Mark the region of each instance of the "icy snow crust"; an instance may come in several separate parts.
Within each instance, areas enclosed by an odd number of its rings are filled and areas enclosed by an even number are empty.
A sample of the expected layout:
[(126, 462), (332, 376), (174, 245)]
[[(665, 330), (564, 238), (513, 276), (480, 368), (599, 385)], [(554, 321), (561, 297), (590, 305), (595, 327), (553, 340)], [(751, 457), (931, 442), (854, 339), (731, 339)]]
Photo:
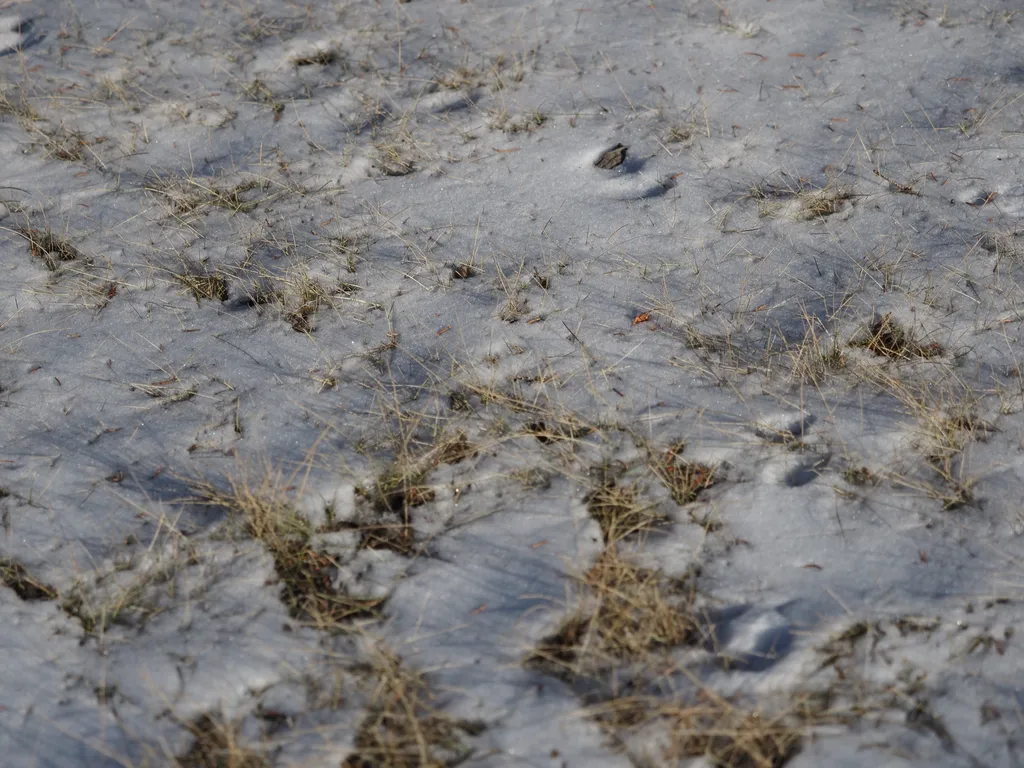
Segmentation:
[[(0, 575), (0, 752), (4, 766), (179, 766), (234, 765), (721, 766), (1016, 766), (1024, 763), (1022, 653), (1021, 371), (1022, 23), (1014, 3), (700, 0), (671, 3), (461, 2), (39, 2), (0, 2), (0, 507), (3, 529)], [(645, 616), (601, 629), (626, 581), (592, 583), (616, 557), (658, 582), (670, 619), (692, 621), (685, 640), (652, 632), (639, 655), (602, 650)], [(608, 529), (598, 500), (632, 488), (637, 529)], [(570, 649), (552, 650), (573, 616), (593, 616)], [(594, 163), (619, 142), (629, 148), (621, 165), (605, 170)], [(749, 740), (774, 721), (788, 747)], [(332, 600), (354, 608), (322, 620)], [(253, 510), (279, 515), (261, 529)]]

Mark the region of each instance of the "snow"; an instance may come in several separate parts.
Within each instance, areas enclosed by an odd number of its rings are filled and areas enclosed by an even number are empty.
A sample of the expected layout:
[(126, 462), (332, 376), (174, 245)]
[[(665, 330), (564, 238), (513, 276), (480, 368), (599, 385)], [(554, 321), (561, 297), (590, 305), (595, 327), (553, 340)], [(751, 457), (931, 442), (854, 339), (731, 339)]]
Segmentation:
[[(599, 708), (649, 694), (664, 707), (727, 701), (764, 723), (781, 714), (802, 740), (786, 766), (1018, 766), (1024, 697), (1020, 644), (1022, 561), (1021, 216), (1021, 20), (1014, 3), (703, 0), (662, 3), (356, 2), (300, 6), (278, 0), (208, 3), (0, 1), (0, 474), (2, 641), (0, 747), (9, 766), (203, 765), (193, 747), (205, 716), (275, 767), (398, 761), (367, 746), (368, 723), (389, 705), (385, 652), (422, 680), (431, 711), (457, 724), (465, 764), (484, 766), (741, 765), (716, 745), (679, 754), (681, 720), (664, 714), (614, 722)], [(664, 594), (693, 583), (700, 640), (584, 669), (584, 648), (562, 675), (528, 660), (577, 612), (601, 603), (591, 568), (610, 550), (660, 577)], [(596, 488), (632, 489), (654, 526), (611, 543), (587, 505)], [(324, 626), (289, 602), (288, 588), (300, 583), (356, 607)], [(668, 486), (680, 459), (715, 481), (682, 504)], [(623, 163), (607, 170), (594, 163), (618, 143), (629, 148)], [(260, 529), (254, 498), (283, 516)]]

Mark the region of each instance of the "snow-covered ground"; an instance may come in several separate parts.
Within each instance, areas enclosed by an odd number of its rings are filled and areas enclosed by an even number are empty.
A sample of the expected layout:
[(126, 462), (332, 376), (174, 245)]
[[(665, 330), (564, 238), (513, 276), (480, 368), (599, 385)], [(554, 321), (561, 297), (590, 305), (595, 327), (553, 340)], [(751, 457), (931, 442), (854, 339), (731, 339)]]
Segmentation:
[(221, 2), (0, 0), (0, 577), (0, 750), (4, 766), (972, 766), (1024, 765), (1024, 671), (1018, 627), (1024, 614), (1023, 308), (1024, 20), (1015, 1), (803, 0), (306, 2), (227, 0)]

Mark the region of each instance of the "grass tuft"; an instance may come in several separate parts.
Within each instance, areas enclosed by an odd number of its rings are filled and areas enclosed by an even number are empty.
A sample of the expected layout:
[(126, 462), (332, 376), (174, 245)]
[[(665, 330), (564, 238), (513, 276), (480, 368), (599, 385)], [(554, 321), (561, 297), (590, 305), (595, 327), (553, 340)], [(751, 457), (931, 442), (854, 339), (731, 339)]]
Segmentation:
[(654, 512), (652, 506), (643, 503), (636, 484), (620, 487), (613, 478), (605, 478), (601, 484), (587, 495), (586, 502), (591, 517), (600, 525), (605, 544), (612, 544), (633, 534), (653, 529), (659, 523), (665, 522), (665, 517)]
[(685, 446), (682, 442), (669, 448), (662, 457), (658, 457), (650, 463), (652, 471), (666, 487), (677, 504), (684, 505), (696, 500), (702, 492), (718, 482), (715, 469), (709, 465), (680, 458)]
[(209, 481), (199, 480), (192, 484), (201, 502), (224, 509), (231, 522), (240, 527), (243, 533), (261, 542), (272, 555), (276, 573), (281, 582), (281, 599), (288, 606), (291, 617), (323, 630), (336, 630), (345, 622), (358, 618), (373, 618), (384, 599), (361, 599), (352, 597), (333, 584), (339, 566), (333, 557), (314, 548), (311, 543), (313, 528), (307, 519), (297, 513), (287, 495), (287, 482), (280, 471), (268, 466), (258, 473), (242, 465), (237, 473), (228, 477), (228, 488), (224, 491)]
[(592, 433), (594, 428), (574, 418), (567, 417), (553, 421), (538, 420), (527, 423), (523, 428), (523, 432), (536, 438), (538, 442), (545, 445), (562, 442), (570, 442), (575, 441)]
[(898, 324), (890, 312), (872, 324), (866, 337), (853, 342), (853, 345), (865, 348), (877, 355), (895, 359), (930, 358), (942, 355), (944, 351), (941, 345), (937, 343), (922, 345), (914, 340), (911, 333)]
[(179, 768), (269, 768), (270, 763), (258, 752), (242, 746), (238, 743), (239, 735), (237, 726), (227, 723), (219, 716), (204, 714), (185, 726), (194, 735), (194, 742), (188, 751), (175, 759)]
[(846, 188), (829, 186), (823, 189), (810, 191), (799, 191), (796, 196), (799, 206), (795, 215), (799, 219), (816, 219), (835, 214), (842, 210), (843, 203), (853, 197), (852, 191)]
[(372, 488), (361, 490), (363, 496), (370, 499), (377, 511), (403, 512), (407, 515), (409, 509), (433, 501), (436, 495), (435, 490), (426, 484), (427, 476), (441, 464), (456, 464), (475, 455), (478, 449), (461, 431), (437, 440), (433, 445), (418, 453), (403, 450), (376, 479)]
[(699, 642), (704, 638), (703, 624), (695, 609), (696, 593), (690, 582), (670, 583), (658, 572), (640, 568), (620, 556), (613, 545), (608, 547), (581, 579), (589, 599), (567, 618), (553, 635), (543, 640), (526, 659), (527, 664), (559, 677), (570, 679), (600, 670), (615, 661), (645, 661), (655, 651)]
[(345, 759), (344, 766), (387, 766), (391, 768), (442, 768), (462, 762), (470, 753), (461, 741), (460, 732), (478, 732), (479, 728), (472, 724), (459, 722), (438, 711), (433, 705), (431, 694), (423, 676), (404, 667), (400, 658), (390, 652), (379, 652), (372, 665), (373, 686), (366, 712), (356, 731), (354, 742), (358, 752)]
[(200, 265), (190, 263), (182, 273), (175, 275), (176, 279), (191, 292), (197, 301), (210, 300), (223, 302), (228, 300), (229, 296), (228, 284), (224, 276), (216, 271), (210, 271)]
[(67, 239), (54, 234), (49, 228), (39, 229), (24, 227), (15, 231), (28, 242), (31, 256), (42, 259), (48, 270), (55, 272), (59, 270), (62, 264), (79, 258), (81, 254)]
[(641, 726), (657, 722), (667, 729), (668, 741), (662, 752), (664, 760), (673, 764), (685, 759), (702, 758), (714, 768), (779, 768), (799, 753), (803, 742), (803, 734), (797, 718), (788, 713), (770, 715), (744, 707), (703, 687), (692, 702), (678, 701), (663, 703), (639, 697), (624, 697), (612, 700), (593, 709), (592, 713), (599, 723), (620, 728)]

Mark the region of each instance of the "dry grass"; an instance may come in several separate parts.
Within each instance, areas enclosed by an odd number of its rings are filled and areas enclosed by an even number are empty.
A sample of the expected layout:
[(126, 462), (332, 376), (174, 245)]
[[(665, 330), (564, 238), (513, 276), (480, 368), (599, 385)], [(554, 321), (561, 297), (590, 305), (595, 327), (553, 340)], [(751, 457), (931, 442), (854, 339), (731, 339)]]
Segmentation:
[(865, 378), (895, 398), (916, 423), (913, 439), (914, 448), (926, 461), (929, 476), (921, 477), (920, 473), (892, 471), (886, 474), (896, 484), (915, 490), (941, 502), (945, 511), (969, 505), (975, 501), (973, 489), (978, 479), (970, 475), (965, 453), (971, 443), (985, 440), (997, 428), (977, 415), (981, 407), (979, 398), (969, 386), (955, 379), (915, 383), (894, 377), (882, 371), (868, 371), (863, 374)]
[(157, 531), (140, 560), (133, 556), (116, 558), (112, 568), (98, 571), (89, 577), (81, 577), (61, 596), (61, 608), (69, 615), (77, 618), (86, 633), (101, 640), (114, 625), (135, 632), (143, 630), (147, 622), (167, 609), (189, 587), (177, 577), (186, 569), (201, 564), (194, 545), (171, 523), (162, 517)]
[(658, 572), (639, 568), (618, 554), (610, 545), (581, 579), (585, 594), (582, 605), (565, 620), (555, 634), (547, 638), (532, 651), (525, 663), (554, 675), (569, 679), (600, 672), (616, 661), (645, 662), (657, 651), (703, 641), (705, 623), (696, 611), (696, 591), (688, 581), (670, 583)]
[(404, 557), (413, 556), (418, 550), (419, 546), (416, 540), (413, 526), (401, 520), (393, 522), (382, 521), (375, 523), (345, 523), (335, 526), (340, 530), (352, 530), (358, 532), (360, 537), (358, 548), (363, 549), (386, 550), (394, 552)]
[(852, 342), (853, 345), (865, 348), (877, 355), (899, 360), (939, 357), (945, 352), (939, 343), (920, 344), (914, 338), (911, 332), (905, 329), (892, 317), (890, 312), (872, 323), (866, 335)]
[(842, 346), (837, 337), (827, 332), (818, 320), (805, 315), (806, 330), (801, 341), (787, 350), (789, 372), (794, 380), (819, 385), (824, 384), (833, 376), (845, 370), (848, 362)]
[(339, 52), (333, 48), (329, 48), (325, 47), (314, 50), (309, 53), (297, 55), (291, 58), (293, 65), (297, 67), (318, 66), (327, 66), (335, 63), (341, 61), (341, 56)]
[[(644, 496), (655, 492), (666, 508), (688, 504), (692, 515), (715, 505), (693, 503), (712, 497), (725, 503), (740, 496), (705, 493), (732, 473), (727, 464), (716, 465), (685, 455), (682, 442), (666, 449), (665, 414), (685, 419), (679, 412), (692, 406), (700, 411), (700, 435), (719, 430), (709, 445), (738, 422), (732, 419), (758, 411), (772, 394), (758, 389), (765, 345), (746, 343), (761, 332), (771, 333), (775, 325), (792, 330), (793, 308), (812, 294), (848, 291), (868, 307), (876, 296), (852, 285), (858, 278), (850, 263), (862, 266), (853, 252), (862, 245), (836, 221), (857, 204), (853, 191), (830, 179), (823, 189), (793, 176), (773, 175), (777, 185), (759, 184), (749, 195), (764, 217), (778, 212), (802, 221), (752, 221), (757, 226), (722, 237), (708, 229), (688, 209), (676, 211), (669, 226), (673, 232), (687, 231), (695, 237), (681, 252), (655, 251), (644, 257), (643, 285), (621, 281), (616, 249), (633, 251), (646, 235), (637, 228), (662, 225), (651, 218), (648, 225), (633, 219), (610, 223), (608, 240), (583, 260), (574, 246), (559, 245), (565, 212), (538, 211), (535, 239), (511, 245), (515, 253), (529, 253), (530, 267), (517, 266), (505, 254), (501, 264), (513, 263), (510, 270), (477, 259), (476, 239), (468, 246), (469, 209), (457, 207), (424, 225), (423, 216), (431, 211), (403, 212), (403, 195), (387, 202), (391, 213), (366, 226), (370, 237), (381, 237), (374, 249), (343, 235), (357, 206), (349, 201), (361, 191), (391, 199), (388, 186), (408, 183), (389, 179), (363, 179), (365, 162), (375, 162), (378, 174), (394, 177), (414, 173), (421, 164), (433, 171), (427, 157), (440, 156), (432, 142), (451, 152), (451, 162), (443, 163), (451, 182), (468, 188), (483, 178), (475, 169), (495, 159), (516, 173), (528, 152), (513, 154), (538, 140), (521, 134), (539, 130), (548, 118), (538, 110), (509, 113), (494, 95), (476, 92), (452, 115), (430, 112), (426, 105), (418, 105), (424, 86), (463, 91), (488, 86), (493, 79), (497, 89), (516, 82), (530, 69), (517, 61), (507, 71), (500, 58), (490, 72), (451, 59), (447, 45), (459, 37), (457, 26), (440, 27), (434, 44), (419, 59), (411, 46), (414, 37), (404, 43), (405, 6), (398, 7), (395, 30), (384, 49), (369, 37), (345, 55), (366, 57), (356, 78), (337, 78), (337, 73), (347, 67), (339, 49), (307, 47), (289, 61), (298, 69), (284, 73), (309, 83), (305, 98), (311, 100), (296, 111), (287, 109), (287, 125), (263, 128), (306, 132), (310, 150), (333, 169), (326, 178), (322, 162), (306, 163), (306, 153), (294, 157), (264, 150), (244, 158), (232, 153), (237, 143), (228, 143), (229, 155), (198, 159), (203, 167), (239, 163), (239, 167), (277, 168), (327, 188), (331, 203), (310, 199), (285, 205), (264, 205), (274, 197), (267, 194), (271, 182), (260, 176), (232, 172), (228, 177), (160, 176), (145, 187), (150, 195), (160, 197), (149, 246), (162, 255), (185, 242), (210, 254), (237, 253), (270, 230), (290, 242), (268, 256), (272, 249), (256, 244), (243, 277), (230, 264), (188, 265), (172, 284), (180, 293), (178, 304), (190, 304), (186, 289), (198, 302), (225, 302), (232, 293), (250, 307), (272, 307), (297, 333), (313, 334), (318, 312), (341, 305), (338, 296), (351, 296), (359, 288), (345, 282), (333, 287), (328, 276), (334, 269), (356, 272), (357, 254), (364, 257), (366, 308), (401, 297), (389, 310), (385, 341), (366, 356), (380, 365), (376, 377), (361, 371), (357, 353), (349, 354), (349, 341), (369, 346), (381, 341), (382, 329), (374, 316), (345, 317), (341, 335), (326, 334), (324, 327), (316, 338), (295, 338), (285, 330), (297, 355), (310, 355), (311, 359), (294, 357), (299, 371), (317, 365), (315, 378), (321, 390), (338, 388), (316, 401), (323, 411), (308, 410), (309, 422), (293, 425), (296, 430), (307, 430), (310, 423), (333, 423), (336, 412), (327, 414), (327, 407), (351, 408), (339, 418), (341, 451), (349, 451), (355, 423), (366, 415), (364, 388), (393, 386), (402, 402), (430, 402), (441, 414), (430, 428), (399, 426), (395, 444), (371, 456), (381, 462), (360, 490), (359, 513), (370, 512), (357, 522), (332, 520), (320, 529), (296, 511), (292, 479), (272, 467), (242, 468), (222, 482), (199, 481), (193, 485), (201, 501), (224, 510), (233, 533), (259, 541), (271, 557), (280, 584), (274, 588), (293, 616), (324, 631), (346, 624), (351, 618), (376, 615), (382, 601), (355, 599), (336, 585), (347, 568), (315, 542), (330, 530), (353, 531), (336, 537), (344, 547), (378, 551), (360, 553), (361, 560), (394, 560), (390, 553), (413, 557), (422, 546), (415, 528), (448, 524), (444, 515), (451, 511), (439, 503), (437, 513), (424, 523), (423, 508), (450, 497), (442, 486), (449, 476), (458, 478), (459, 487), (476, 486), (452, 517), (460, 521), (518, 505), (518, 483), (550, 493), (528, 494), (550, 500), (595, 460), (590, 450), (600, 444), (603, 455), (626, 455), (610, 449), (631, 451), (628, 441), (608, 428), (550, 405), (550, 392), (561, 390), (574, 408), (613, 411), (642, 418), (658, 448), (636, 463), (634, 475), (606, 473), (587, 487), (586, 508), (601, 529), (605, 551), (579, 578), (580, 604), (574, 604), (556, 632), (532, 652), (530, 662), (564, 678), (597, 677), (599, 681), (621, 673), (622, 667), (652, 665), (635, 677), (637, 682), (673, 649), (704, 644), (710, 631), (707, 620), (700, 615), (692, 582), (667, 579), (662, 572), (641, 566), (666, 553), (649, 553), (650, 561), (626, 554), (638, 545), (637, 540), (667, 519)], [(836, 326), (808, 318), (784, 342), (782, 369), (801, 384), (836, 383), (838, 388), (864, 374), (891, 393), (915, 421), (914, 472), (875, 474), (863, 466), (850, 467), (845, 479), (862, 486), (879, 482), (880, 477), (924, 492), (951, 509), (973, 502), (974, 483), (965, 458), (971, 443), (981, 440), (991, 431), (979, 415), (980, 409), (955, 390), (911, 386), (905, 376), (934, 375), (946, 353), (941, 345), (916, 339), (889, 314), (871, 323), (857, 344), (880, 358), (870, 364), (884, 370), (867, 375), (853, 370), (870, 356), (843, 344), (828, 331)], [(800, 734), (790, 717), (763, 714), (737, 700), (701, 693), (694, 700), (618, 698), (602, 703), (592, 713), (606, 728), (630, 730), (656, 723), (671, 735), (661, 758), (665, 763), (703, 757), (708, 764), (746, 768), (782, 765), (799, 749)], [(384, 653), (373, 661), (373, 687), (366, 713), (354, 736), (358, 752), (347, 761), (372, 766), (448, 765), (462, 755), (458, 725), (437, 712), (424, 679), (404, 667), (396, 656)], [(680, 167), (710, 167), (703, 163), (728, 145), (753, 152), (740, 165), (753, 166), (792, 161), (808, 167), (841, 161), (852, 169), (859, 161), (861, 149), (870, 155), (871, 125), (858, 118), (849, 127), (869, 125), (857, 135), (861, 145), (830, 142), (832, 148), (801, 155), (797, 143), (803, 134), (776, 138), (784, 144), (774, 157), (750, 139), (751, 126), (729, 125), (737, 99), (753, 93), (709, 98), (718, 124), (712, 132), (708, 104), (701, 102), (690, 110), (672, 110), (671, 119), (661, 119), (658, 134), (678, 154), (684, 147), (692, 156)], [(69, 590), (66, 596), (34, 578), (13, 560), (0, 561), (0, 578), (24, 600), (64, 599), (64, 606), (93, 634), (122, 619), (148, 610), (145, 587), (130, 585), (115, 595)], [(710, 333), (680, 323), (674, 329), (689, 347), (687, 359), (696, 357), (707, 369), (721, 373), (719, 382), (746, 377), (750, 384), (709, 394), (700, 385), (674, 382), (672, 395), (662, 395), (670, 376), (636, 349), (610, 340), (643, 333), (649, 346), (667, 341), (646, 328), (664, 330), (675, 318), (689, 318)], [(194, 722), (191, 727), (197, 743), (180, 761), (184, 765), (250, 766), (265, 765), (265, 759), (240, 747), (236, 728), (209, 714)], [(581, 326), (569, 331), (572, 346), (556, 348), (564, 340), (558, 313), (574, 313), (591, 291), (602, 300), (601, 291), (656, 298), (661, 289), (665, 307), (640, 307), (651, 323), (630, 329), (629, 317), (588, 311)], [(198, 104), (201, 98), (250, 101), (249, 111), (260, 113), (267, 124), (272, 113), (275, 121), (286, 114), (284, 92), (275, 93), (267, 83), (233, 72), (223, 79), (224, 92), (190, 95), (183, 103)], [(95, 138), (63, 126), (46, 134), (41, 124), (31, 132), (52, 166), (58, 160), (87, 161), (90, 142)], [(53, 272), (83, 256), (66, 240), (48, 229), (26, 227), (18, 232), (29, 244), (33, 257)], [(302, 28), (328, 23), (312, 10), (300, 11), (293, 29), (284, 34), (278, 22), (244, 11), (254, 39), (278, 37), (264, 53), (272, 53), (300, 30), (303, 34), (330, 36), (329, 28)], [(449, 400), (450, 410), (440, 403), (465, 355), (487, 356), (494, 379), (462, 386)], [(475, 437), (490, 429), (515, 450), (488, 446), (480, 467), (450, 471), (441, 465), (457, 464), (475, 455), (478, 446), (452, 427), (453, 422), (474, 430), (467, 433)], [(176, 374), (133, 386), (163, 402), (197, 396), (197, 387), (180, 381)], [(0, 114), (15, 115), (25, 121), (38, 119), (30, 104), (45, 108), (49, 98), (27, 96), (6, 86), (0, 95)], [(1021, 260), (1018, 232), (1001, 231), (979, 242), (997, 261)], [(466, 311), (458, 316), (469, 323), (460, 339), (462, 328), (433, 314), (444, 288), (467, 295)], [(597, 128), (593, 121), (623, 122), (606, 111), (581, 108), (576, 117), (558, 116), (560, 132), (562, 122), (581, 123), (580, 131), (584, 144)], [(662, 99), (626, 83), (620, 89), (638, 118), (656, 111), (649, 102)], [(690, 174), (697, 195), (710, 197), (708, 204), (736, 179), (735, 168), (716, 174), (712, 187)], [(818, 410), (821, 425), (837, 421), (836, 433), (854, 428), (842, 421), (852, 400), (843, 395), (842, 409), (826, 404)], [(565, 279), (540, 274), (533, 263), (558, 258), (579, 262)], [(831, 262), (814, 272), (808, 254), (815, 250), (809, 243), (824, 242), (821, 230), (828, 231)], [(124, 229), (115, 235), (126, 245), (146, 247), (146, 230), (135, 229), (129, 215), (124, 216)], [(990, 108), (969, 116), (971, 133), (1011, 105), (1000, 96)], [(937, 181), (933, 188), (921, 177), (921, 189), (932, 191), (922, 198), (899, 198), (905, 205), (931, 206), (945, 185)], [(737, 34), (757, 34), (757, 26), (730, 19), (728, 11), (720, 9), (719, 26)], [(885, 278), (883, 293), (893, 285), (908, 289), (917, 278), (914, 270), (897, 263), (890, 268), (906, 282)], [(490, 213), (480, 229), (485, 254), (501, 240)], [(961, 276), (944, 277), (946, 262), (919, 261), (921, 269), (954, 287)], [(519, 136), (515, 141), (480, 134), (480, 115), (489, 112), (492, 127)], [(737, 478), (756, 476), (761, 456), (738, 459)], [(175, 124), (173, 133), (147, 117), (156, 147), (183, 128)], [(252, 340), (264, 345), (245, 354), (272, 359), (275, 341), (265, 335)], [(265, 375), (273, 372), (262, 367), (243, 383), (253, 386), (258, 401)], [(132, 266), (117, 254), (111, 264), (126, 282)], [(640, 136), (651, 126), (637, 121), (630, 135), (646, 147), (652, 138)], [(547, 104), (524, 87), (516, 96), (520, 104)], [(320, 106), (331, 110), (328, 117), (344, 113), (336, 133), (325, 121)], [(479, 143), (463, 150), (456, 138), (464, 129)], [(564, 58), (581, 74), (592, 64), (573, 55)], [(519, 375), (530, 359), (543, 360), (536, 375)], [(913, 195), (910, 184), (890, 181), (890, 192)], [(110, 96), (128, 103), (120, 85), (103, 86)], [(361, 114), (352, 95), (356, 88), (370, 105)], [(705, 538), (706, 553), (719, 552), (719, 537)], [(51, 100), (72, 107), (82, 92)], [(126, 283), (119, 301), (142, 295)], [(893, 227), (912, 228), (913, 218), (893, 219)], [(700, 540), (699, 532), (678, 530), (688, 542)], [(791, 293), (779, 294), (780, 279), (791, 280)], [(608, 394), (609, 382), (622, 373), (614, 390), (622, 402)], [(394, 72), (373, 68), (389, 66), (397, 58), (403, 68)], [(963, 231), (951, 213), (949, 234)], [(609, 158), (604, 167), (618, 166), (625, 154)], [(905, 136), (892, 136), (891, 147), (905, 146)], [(259, 259), (276, 259), (257, 275)], [(204, 303), (206, 319), (222, 314)], [(100, 216), (99, 212), (74, 211), (67, 216)], [(974, 265), (967, 259), (955, 268), (966, 273)], [(797, 449), (802, 434), (783, 441)], [(231, 431), (230, 421), (207, 429)], [(453, 360), (448, 372), (440, 357), (450, 355)], [(487, 270), (486, 282), (469, 280)], [(482, 349), (488, 330), (495, 342)], [(861, 223), (878, 232), (874, 218)], [(930, 361), (928, 365), (904, 365), (904, 361)], [(749, 219), (754, 220), (753, 203), (747, 199)], [(922, 249), (936, 244), (922, 236)], [(211, 141), (219, 128), (207, 125)], [(769, 341), (769, 357), (780, 348)], [(587, 229), (585, 248), (591, 248), (591, 233)], [(305, 250), (323, 249), (316, 259)], [(207, 401), (207, 387), (195, 407)], [(878, 105), (866, 98), (861, 109)], [(468, 282), (447, 287), (450, 279)], [(96, 287), (101, 300), (106, 284)], [(458, 46), (469, 51), (469, 38)], [(140, 146), (129, 157), (142, 157)], [(639, 162), (625, 165), (640, 172)], [(981, 292), (988, 288), (972, 277)], [(869, 209), (855, 211), (876, 218)], [(668, 492), (650, 479), (651, 472)], [(479, 312), (481, 297), (489, 304)], [(672, 508), (673, 518), (686, 516)], [(984, 212), (996, 215), (994, 204)], [(826, 228), (820, 219), (832, 216)], [(954, 175), (948, 189), (961, 179)], [(400, 348), (397, 328), (404, 334)], [(559, 145), (574, 150), (556, 136)], [(862, 180), (867, 166), (858, 168)], [(368, 427), (367, 432), (378, 430), (379, 425)], [(563, 180), (570, 186), (574, 183), (568, 176)]]
[(402, 132), (397, 135), (390, 135), (379, 139), (375, 144), (377, 166), (387, 176), (405, 176), (415, 171), (417, 154), (414, 143), (407, 132)]
[(666, 521), (666, 517), (655, 512), (653, 505), (644, 503), (637, 483), (625, 486), (618, 485), (614, 478), (605, 476), (599, 485), (586, 496), (586, 503), (591, 517), (600, 525), (605, 544), (612, 544), (631, 535), (649, 530)]
[(718, 481), (715, 468), (707, 464), (683, 459), (681, 455), (685, 449), (685, 443), (678, 442), (666, 450), (661, 457), (651, 453), (649, 464), (652, 471), (665, 486), (677, 504), (684, 505), (696, 500), (703, 491), (715, 485)]
[(842, 210), (843, 204), (854, 196), (851, 189), (830, 184), (821, 190), (801, 190), (795, 195), (799, 204), (794, 216), (798, 219), (816, 219), (835, 214)]
[(400, 448), (399, 453), (386, 470), (378, 475), (372, 487), (360, 489), (360, 493), (371, 500), (378, 511), (386, 511), (407, 513), (409, 509), (433, 500), (435, 493), (425, 482), (428, 475), (441, 464), (456, 464), (475, 455), (478, 448), (470, 442), (462, 432), (455, 432), (449, 435), (440, 437), (433, 445), (415, 451), (407, 441)]
[[(680, 646), (706, 644), (712, 628), (696, 607), (696, 595), (691, 578), (668, 583), (659, 573), (635, 566), (617, 553), (611, 544), (582, 579), (585, 592), (580, 607), (565, 619), (556, 633), (540, 642), (524, 663), (571, 682), (586, 678), (599, 683), (584, 685), (587, 716), (593, 718), (618, 746), (628, 746), (634, 734), (647, 746), (654, 733), (660, 754), (654, 764), (677, 764), (680, 760), (703, 757), (709, 765), (725, 768), (777, 768), (800, 752), (805, 724), (813, 718), (805, 700), (781, 714), (767, 714), (705, 688), (691, 673), (681, 669), (664, 652)], [(665, 695), (661, 683), (677, 673), (695, 686), (696, 696)], [(619, 695), (618, 690), (639, 691), (652, 688), (660, 690), (657, 694)]]
[(255, 79), (250, 83), (242, 87), (243, 92), (253, 101), (270, 107), (273, 114), (275, 123), (279, 120), (285, 109), (285, 104), (277, 99), (265, 82), (259, 79)]
[(190, 175), (185, 177), (171, 176), (157, 176), (147, 183), (145, 190), (166, 204), (176, 216), (198, 215), (212, 208), (219, 208), (231, 213), (250, 212), (269, 199), (265, 197), (249, 195), (252, 190), (264, 190), (266, 182), (253, 178), (230, 185), (222, 184), (210, 179)]
[(337, 307), (336, 298), (341, 297), (351, 297), (360, 290), (360, 285), (339, 281), (332, 287), (325, 287), (322, 282), (300, 270), (295, 277), (285, 282), (287, 290), (277, 295), (284, 296), (285, 305), (284, 316), (296, 332), (310, 333), (314, 328), (312, 317), (325, 305), (333, 309)]
[(49, 228), (40, 229), (27, 227), (23, 227), (14, 230), (28, 242), (31, 255), (42, 260), (49, 271), (57, 272), (61, 267), (65, 263), (79, 259), (81, 254), (70, 242), (67, 238), (57, 235)]
[(703, 758), (707, 764), (716, 768), (780, 768), (800, 752), (804, 739), (804, 721), (807, 717), (806, 702), (801, 702), (789, 712), (769, 714), (743, 706), (742, 702), (721, 696), (702, 687), (692, 701), (677, 700), (669, 701), (651, 697), (619, 697), (587, 709), (588, 714), (620, 741), (626, 741), (630, 733), (653, 728), (666, 735), (660, 756), (664, 764), (678, 764), (681, 760)]
[(59, 595), (56, 589), (35, 577), (20, 563), (10, 558), (0, 558), (0, 582), (15, 592), (19, 598), (26, 601), (53, 600), (57, 599)]
[(185, 726), (194, 737), (194, 742), (187, 752), (177, 757), (175, 762), (178, 768), (269, 768), (270, 762), (258, 751), (242, 746), (239, 742), (238, 726), (226, 722), (222, 716), (204, 714)]
[(5, 82), (0, 90), (0, 115), (12, 115), (18, 118), (24, 126), (29, 126), (41, 116), (31, 104), (31, 98), (26, 92), (25, 88), (21, 86), (8, 87)]
[(358, 618), (373, 618), (383, 599), (355, 599), (333, 585), (338, 563), (331, 556), (317, 550), (310, 544), (314, 531), (309, 521), (297, 513), (285, 489), (294, 486), (279, 470), (269, 465), (258, 470), (240, 463), (238, 471), (227, 478), (227, 489), (222, 489), (210, 481), (199, 480), (192, 483), (200, 502), (223, 509), (227, 513), (229, 521), (244, 534), (261, 542), (272, 555), (277, 575), (281, 582), (281, 599), (288, 606), (291, 616), (321, 630), (338, 630), (345, 622)]
[(391, 768), (442, 768), (463, 761), (469, 754), (461, 739), (460, 732), (476, 733), (482, 728), (476, 724), (465, 723), (449, 718), (434, 707), (431, 694), (423, 676), (404, 667), (398, 657), (388, 651), (378, 651), (371, 665), (372, 688), (365, 714), (357, 729), (354, 741), (357, 753), (346, 758), (345, 766), (387, 766)]
[(523, 433), (534, 437), (539, 442), (546, 445), (554, 443), (566, 442), (571, 443), (594, 432), (594, 427), (570, 415), (565, 415), (560, 418), (554, 413), (549, 413), (549, 419), (532, 421), (524, 425)]
[(218, 271), (209, 269), (194, 263), (188, 263), (184, 272), (175, 275), (176, 279), (193, 294), (197, 302), (207, 300), (223, 302), (229, 299), (229, 291), (227, 281), (223, 274)]
[(91, 635), (102, 635), (113, 625), (141, 625), (158, 612), (157, 608), (147, 600), (150, 579), (143, 577), (122, 588), (91, 591), (82, 583), (76, 583), (63, 598), (62, 607), (67, 614), (78, 619), (84, 631)]
[(492, 111), (489, 127), (495, 130), (500, 130), (513, 135), (519, 133), (531, 133), (542, 127), (547, 121), (547, 116), (538, 110), (533, 110), (514, 117), (507, 109), (497, 109)]
[(1021, 241), (1023, 233), (1014, 229), (1006, 229), (987, 232), (980, 236), (978, 243), (983, 249), (996, 254), (996, 265), (994, 269), (998, 270), (999, 265), (1004, 259), (1009, 261), (1011, 265), (1017, 264), (1024, 260), (1024, 245)]

